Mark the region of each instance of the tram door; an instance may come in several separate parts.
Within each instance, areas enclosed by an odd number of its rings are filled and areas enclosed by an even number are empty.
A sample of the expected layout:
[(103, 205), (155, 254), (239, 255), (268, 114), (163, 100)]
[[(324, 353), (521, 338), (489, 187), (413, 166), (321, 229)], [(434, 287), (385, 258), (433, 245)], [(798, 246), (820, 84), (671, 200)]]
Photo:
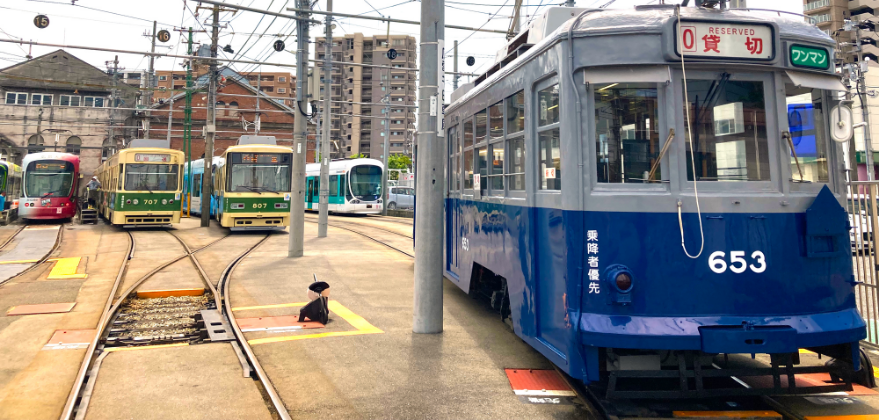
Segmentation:
[(200, 212), (201, 206), (201, 190), (202, 174), (194, 174), (192, 178), (191, 193), (191, 199), (190, 212)]

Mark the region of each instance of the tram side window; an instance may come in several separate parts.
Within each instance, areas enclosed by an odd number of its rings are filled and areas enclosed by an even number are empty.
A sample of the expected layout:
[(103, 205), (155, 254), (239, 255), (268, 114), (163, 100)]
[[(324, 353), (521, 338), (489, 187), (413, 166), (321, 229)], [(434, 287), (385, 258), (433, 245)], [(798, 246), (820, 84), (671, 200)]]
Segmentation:
[(477, 167), (476, 171), (480, 176), (480, 194), (483, 195), (487, 194), (488, 184), (489, 184), (488, 171), (488, 146), (482, 146), (478, 148), (477, 161)]
[(201, 197), (201, 192), (202, 174), (197, 174), (193, 176), (192, 195), (194, 197)]
[(448, 187), (449, 191), (458, 191), (460, 188), (460, 170), (459, 166), (460, 152), (459, 143), (460, 145), (460, 140), (458, 132), (458, 127), (456, 126), (450, 128), (448, 132), (449, 146), (449, 161), (448, 170), (449, 176)]
[[(689, 112), (693, 137), (692, 142), (687, 134), (686, 152), (688, 180), (694, 180), (694, 166), (697, 181), (766, 181), (770, 180), (764, 92), (762, 82), (746, 81), (731, 81), (729, 73), (724, 73), (714, 80), (688, 80), (684, 88), (690, 104), (685, 104), (684, 112)], [(692, 161), (690, 151), (691, 143), (695, 157), (695, 166)]]
[(525, 98), (524, 91), (519, 91), (505, 99), (506, 115), (506, 127), (505, 131), (506, 135), (507, 166), (506, 175), (507, 186), (511, 191), (516, 190), (525, 190), (525, 143), (524, 139), (525, 113), (525, 108), (524, 104)]
[[(788, 152), (793, 180), (800, 180), (800, 169), (803, 175), (802, 180), (823, 183), (829, 182), (828, 165), (828, 149), (824, 123), (822, 89), (798, 88), (791, 84), (785, 84), (787, 115), (792, 142), (796, 153), (796, 159), (793, 153)], [(799, 159), (799, 170), (796, 164)]]
[(487, 131), (487, 112), (484, 110), (476, 113), (474, 121), (475, 123), (475, 139), (474, 141), (476, 145), (483, 142), (488, 138), (486, 137)]
[(338, 195), (339, 183), (339, 175), (329, 176), (329, 196), (336, 196)]
[(462, 167), (464, 182), (464, 189), (473, 189), (473, 164), (474, 160), (473, 142), (473, 123), (472, 119), (464, 122), (464, 141), (465, 147), (464, 151), (463, 168)]
[[(594, 95), (597, 159), (597, 181), (603, 183), (647, 182), (648, 174), (658, 158), (661, 150), (657, 123), (658, 119), (658, 100), (656, 84), (648, 83), (613, 83), (595, 85)], [(652, 180), (662, 180), (661, 171), (657, 168)]]
[(538, 153), (540, 177), (539, 190), (561, 190), (561, 179), (562, 173), (561, 162), (559, 116), (559, 88), (557, 84), (539, 91), (537, 96), (538, 114)]

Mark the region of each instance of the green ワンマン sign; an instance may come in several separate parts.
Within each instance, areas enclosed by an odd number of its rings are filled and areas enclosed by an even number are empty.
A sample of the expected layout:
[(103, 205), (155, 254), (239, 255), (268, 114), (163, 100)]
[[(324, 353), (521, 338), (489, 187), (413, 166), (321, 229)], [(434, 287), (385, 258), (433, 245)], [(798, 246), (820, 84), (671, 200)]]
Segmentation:
[(797, 67), (815, 68), (824, 70), (829, 68), (830, 61), (829, 59), (827, 50), (822, 48), (816, 48), (793, 44), (790, 47), (790, 60), (793, 65)]

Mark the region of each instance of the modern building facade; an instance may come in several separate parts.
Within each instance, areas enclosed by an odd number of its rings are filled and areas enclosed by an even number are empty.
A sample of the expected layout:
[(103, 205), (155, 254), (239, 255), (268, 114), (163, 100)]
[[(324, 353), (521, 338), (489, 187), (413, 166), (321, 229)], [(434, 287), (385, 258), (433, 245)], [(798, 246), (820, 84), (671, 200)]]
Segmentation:
[[(383, 155), (383, 143), (385, 135), (389, 133), (390, 154), (411, 154), (415, 127), (416, 73), (406, 68), (417, 68), (415, 38), (407, 35), (375, 36), (364, 36), (361, 32), (333, 38), (332, 60), (338, 62), (388, 66), (393, 68), (381, 68), (347, 65), (333, 66), (330, 96), (331, 102), (331, 140), (338, 143), (340, 152), (332, 157), (345, 157), (361, 154), (378, 159)], [(316, 38), (315, 57), (323, 61), (325, 54), (325, 37)], [(387, 56), (389, 48), (397, 51), (397, 57), (391, 61)], [(391, 112), (386, 113), (388, 104)], [(321, 95), (324, 88), (321, 83)]]
[[(283, 105), (292, 106), (295, 100), (296, 76), (290, 73), (278, 72), (251, 72), (249, 73), (240, 73), (238, 77), (242, 77), (253, 87), (259, 86), (259, 90), (272, 97), (279, 98)], [(174, 71), (161, 70), (156, 72), (157, 88), (153, 96), (153, 103), (166, 100), (175, 94), (183, 92), (186, 84), (186, 70)], [(193, 80), (206, 73), (206, 70), (197, 73), (193, 71)]]

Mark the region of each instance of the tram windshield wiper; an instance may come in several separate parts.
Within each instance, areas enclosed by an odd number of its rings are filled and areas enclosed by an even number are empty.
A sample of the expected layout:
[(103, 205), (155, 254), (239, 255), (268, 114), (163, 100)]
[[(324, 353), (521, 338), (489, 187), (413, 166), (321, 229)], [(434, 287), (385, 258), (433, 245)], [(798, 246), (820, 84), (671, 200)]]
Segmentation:
[(260, 187), (253, 187), (241, 185), (237, 187), (240, 188), (244, 188), (252, 192), (257, 192), (261, 194), (262, 194), (262, 191), (258, 188)]
[(55, 192), (53, 191), (52, 191), (45, 193), (42, 197), (44, 198), (50, 196), (50, 195), (54, 195)]
[(257, 187), (262, 191), (264, 191), (278, 194), (278, 191), (275, 191), (268, 188), (262, 187)]

